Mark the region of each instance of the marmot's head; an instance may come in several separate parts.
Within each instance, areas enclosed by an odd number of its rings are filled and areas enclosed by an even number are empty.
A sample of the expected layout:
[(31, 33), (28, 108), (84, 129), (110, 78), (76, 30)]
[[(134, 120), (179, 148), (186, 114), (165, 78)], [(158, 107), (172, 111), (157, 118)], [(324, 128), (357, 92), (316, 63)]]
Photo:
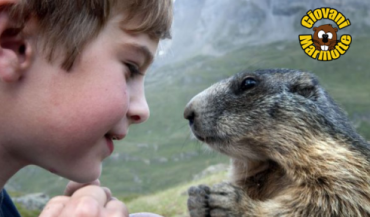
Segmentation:
[(292, 149), (299, 149), (303, 145), (309, 145), (308, 138), (317, 137), (324, 134), (328, 137), (343, 135), (357, 137), (345, 116), (321, 87), (316, 77), (310, 73), (284, 69), (270, 69), (240, 73), (213, 85), (196, 96), (189, 102), (183, 115), (189, 122), (194, 135), (200, 140), (205, 142), (213, 148), (234, 158), (244, 158), (259, 159), (268, 158), (266, 152), (275, 150), (281, 154)]
[(313, 36), (313, 40), (315, 45), (320, 47), (321, 49), (325, 51), (333, 49), (337, 42), (337, 33), (338, 29), (337, 28), (333, 28), (331, 24), (325, 24), (327, 25), (322, 25), (318, 27), (314, 27), (313, 29), (314, 33)]

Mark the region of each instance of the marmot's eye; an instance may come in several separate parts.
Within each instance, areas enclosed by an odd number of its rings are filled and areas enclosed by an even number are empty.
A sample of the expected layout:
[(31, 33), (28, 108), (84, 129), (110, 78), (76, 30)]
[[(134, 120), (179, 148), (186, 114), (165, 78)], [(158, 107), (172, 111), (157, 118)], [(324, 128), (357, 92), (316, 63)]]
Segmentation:
[(241, 85), (241, 88), (244, 92), (244, 90), (248, 90), (256, 86), (257, 85), (257, 81), (253, 78), (252, 77), (248, 77), (244, 79)]
[(318, 36), (320, 39), (323, 38), (323, 34), (324, 34), (326, 33), (322, 30), (321, 30), (318, 32)]
[(329, 32), (326, 34), (328, 35), (328, 39), (332, 39), (333, 38), (333, 34)]

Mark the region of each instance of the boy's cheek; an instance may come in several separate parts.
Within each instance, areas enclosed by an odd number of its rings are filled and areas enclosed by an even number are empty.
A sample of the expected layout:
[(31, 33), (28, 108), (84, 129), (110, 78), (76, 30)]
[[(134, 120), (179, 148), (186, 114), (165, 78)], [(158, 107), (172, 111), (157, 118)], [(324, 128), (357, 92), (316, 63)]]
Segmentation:
[[(51, 144), (59, 146), (55, 148), (66, 152), (65, 155), (77, 157), (77, 156), (90, 151), (95, 152), (99, 150), (93, 150), (95, 146), (103, 146), (104, 137), (118, 122), (122, 122), (122, 118), (125, 118), (128, 106), (124, 99), (118, 100), (123, 96), (115, 96), (111, 94), (106, 96), (87, 95), (80, 97), (70, 97), (64, 102), (55, 104), (50, 102), (47, 111), (41, 112), (33, 111), (36, 115), (29, 119), (31, 123), (27, 127), (30, 136), (29, 139), (33, 140), (37, 143), (44, 143), (47, 148), (55, 151), (53, 147), (47, 147)], [(100, 147), (100, 152), (103, 149)]]
[[(52, 115), (56, 123), (49, 123), (52, 125), (56, 125), (71, 131), (70, 133), (83, 131), (88, 129), (92, 130), (101, 128), (105, 128), (108, 132), (112, 126), (126, 116), (128, 108), (128, 101), (126, 93), (122, 90), (120, 94), (109, 93), (105, 94), (101, 92), (89, 91), (83, 92), (83, 90), (79, 93), (86, 93), (84, 94), (77, 94), (73, 95), (67, 99), (64, 99), (64, 102), (53, 102), (50, 110), (53, 114)], [(99, 132), (90, 132), (94, 134)]]

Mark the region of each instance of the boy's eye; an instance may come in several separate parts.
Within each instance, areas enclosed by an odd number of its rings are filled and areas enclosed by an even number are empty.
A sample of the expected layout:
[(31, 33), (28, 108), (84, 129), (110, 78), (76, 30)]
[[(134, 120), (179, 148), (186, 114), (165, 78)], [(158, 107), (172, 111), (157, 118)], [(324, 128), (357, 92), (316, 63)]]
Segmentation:
[(125, 64), (129, 70), (130, 74), (130, 77), (134, 77), (138, 75), (142, 75), (142, 74), (137, 66), (133, 64), (129, 63), (125, 63)]

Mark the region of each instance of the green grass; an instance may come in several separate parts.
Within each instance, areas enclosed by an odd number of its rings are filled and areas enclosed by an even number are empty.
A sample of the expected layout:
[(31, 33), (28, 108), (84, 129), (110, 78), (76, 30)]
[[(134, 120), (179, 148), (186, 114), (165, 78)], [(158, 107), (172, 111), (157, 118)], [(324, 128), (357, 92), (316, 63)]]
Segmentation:
[(15, 203), (15, 205), (19, 213), (22, 217), (36, 217), (40, 215), (41, 211), (37, 210), (27, 210), (25, 207), (18, 203)]
[(141, 197), (127, 203), (127, 206), (130, 212), (130, 213), (141, 212), (150, 212), (159, 214), (164, 216), (173, 217), (183, 217), (188, 216), (186, 204), (187, 198), (187, 189), (191, 186), (195, 186), (200, 184), (204, 184), (211, 185), (218, 183), (226, 179), (226, 172), (222, 172), (215, 174), (211, 175), (200, 180), (188, 182), (188, 183), (173, 187), (164, 191)]

